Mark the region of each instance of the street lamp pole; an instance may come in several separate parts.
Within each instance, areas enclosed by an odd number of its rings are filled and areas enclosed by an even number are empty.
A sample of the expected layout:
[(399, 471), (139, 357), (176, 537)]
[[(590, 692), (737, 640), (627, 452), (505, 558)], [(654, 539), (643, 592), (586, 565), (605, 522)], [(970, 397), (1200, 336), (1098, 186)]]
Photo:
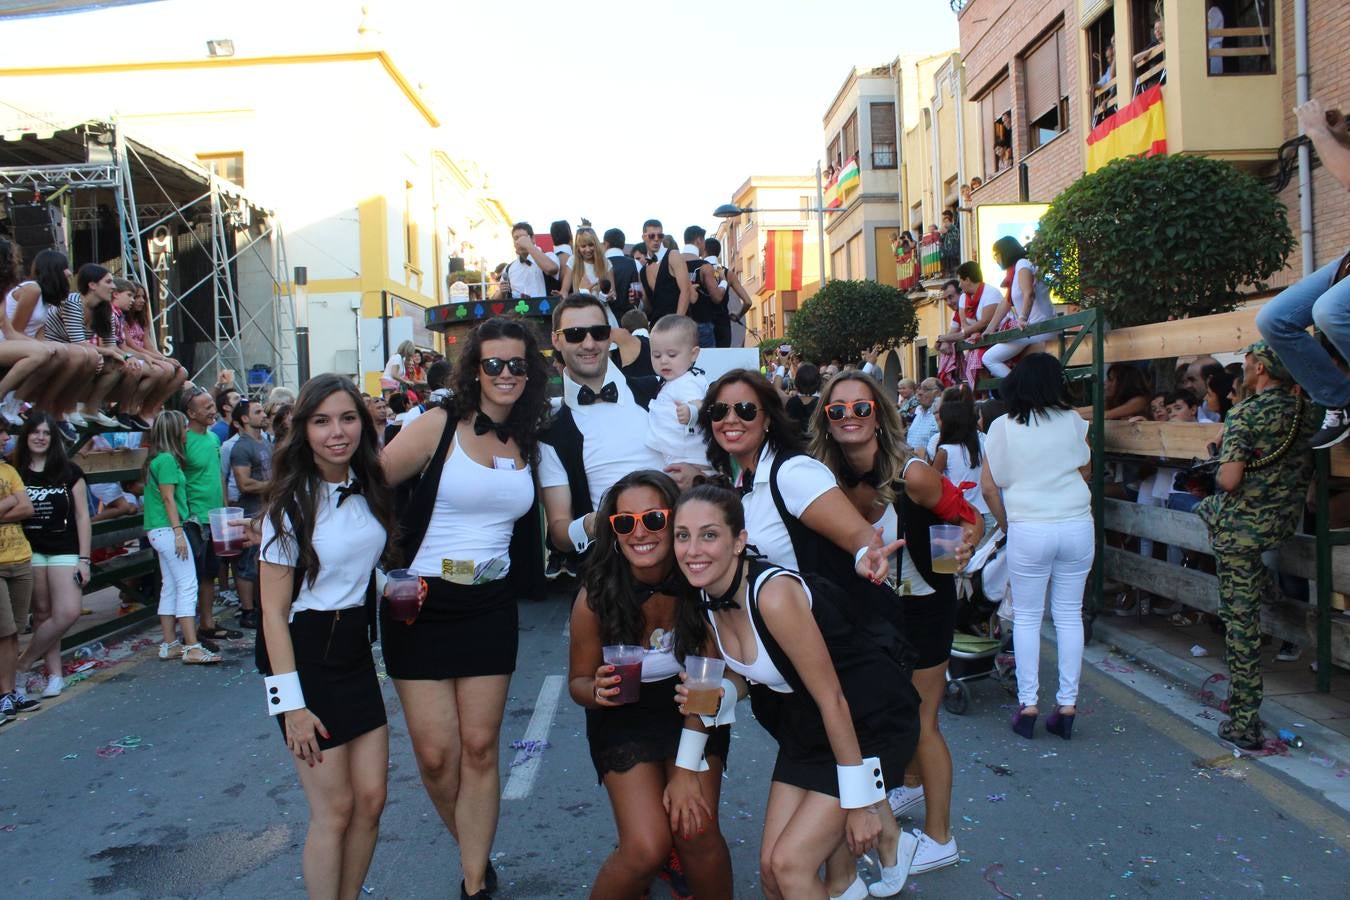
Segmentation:
[(825, 206), (824, 202), (822, 172), (820, 163), (818, 159), (815, 175), (817, 193), (818, 223), (818, 246), (819, 284), (823, 288), (826, 282), (825, 258), (824, 221), (825, 216), (824, 212)]
[(307, 268), (299, 265), (294, 268), (295, 304), (295, 315), (296, 327), (295, 332), (298, 376), (301, 387), (310, 378), (310, 341), (309, 343)]

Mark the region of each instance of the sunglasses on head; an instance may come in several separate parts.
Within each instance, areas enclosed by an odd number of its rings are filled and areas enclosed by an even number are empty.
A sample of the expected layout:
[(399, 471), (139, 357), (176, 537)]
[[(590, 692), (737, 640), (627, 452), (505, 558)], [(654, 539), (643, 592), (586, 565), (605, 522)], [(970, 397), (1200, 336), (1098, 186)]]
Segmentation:
[(565, 341), (570, 344), (581, 344), (588, 335), (597, 342), (610, 340), (611, 326), (607, 325), (578, 326), (561, 328), (554, 331), (554, 335), (562, 335)]
[(609, 516), (609, 521), (614, 532), (619, 535), (627, 535), (633, 532), (639, 519), (642, 523), (644, 528), (648, 532), (659, 532), (665, 529), (669, 520), (670, 509), (654, 508), (638, 513), (621, 513)]
[(490, 357), (481, 360), (480, 365), (483, 372), (489, 376), (498, 376), (504, 368), (509, 370), (510, 374), (516, 376), (525, 376), (528, 371), (528, 362), (522, 357), (515, 357), (508, 359), (504, 359), (497, 357)]
[(873, 413), (873, 405), (871, 401), (861, 400), (850, 403), (831, 403), (825, 407), (825, 412), (828, 418), (833, 421), (843, 420), (851, 411), (853, 417), (861, 419), (870, 417)]
[(731, 404), (719, 401), (711, 404), (710, 409), (710, 419), (715, 422), (719, 422), (726, 418), (729, 412), (734, 410), (738, 418), (744, 422), (750, 422), (756, 419), (760, 410), (757, 404), (749, 401), (744, 401)]

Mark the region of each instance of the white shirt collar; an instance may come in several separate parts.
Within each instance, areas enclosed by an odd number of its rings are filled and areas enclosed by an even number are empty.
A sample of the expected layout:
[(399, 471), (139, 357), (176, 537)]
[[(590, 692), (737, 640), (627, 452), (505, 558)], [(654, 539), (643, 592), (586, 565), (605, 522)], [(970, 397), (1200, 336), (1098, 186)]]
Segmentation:
[(626, 255), (622, 249), (618, 248), (609, 248), (604, 251), (604, 256), (606, 259), (610, 259), (622, 257)]
[(699, 256), (698, 248), (693, 245), (687, 243), (682, 246), (681, 251), (683, 253), (687, 253), (697, 257)]
[[(615, 384), (619, 394), (619, 404), (632, 403), (633, 398), (626, 381), (621, 372), (615, 366), (613, 360), (609, 357), (602, 386), (611, 382)], [(570, 372), (564, 372), (562, 379), (564, 390), (564, 403), (575, 411), (583, 408), (577, 402), (577, 394), (582, 386), (571, 378)]]
[(719, 259), (716, 255), (709, 255), (704, 257), (704, 261), (715, 266), (721, 265)]

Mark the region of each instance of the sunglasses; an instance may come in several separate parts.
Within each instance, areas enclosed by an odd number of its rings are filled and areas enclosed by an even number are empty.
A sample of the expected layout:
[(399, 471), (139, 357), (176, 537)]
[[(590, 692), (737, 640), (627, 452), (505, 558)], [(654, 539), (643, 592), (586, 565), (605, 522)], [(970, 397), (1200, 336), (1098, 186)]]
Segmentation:
[(738, 418), (744, 422), (754, 421), (758, 416), (760, 409), (757, 404), (749, 401), (744, 401), (731, 404), (719, 401), (711, 404), (710, 409), (710, 419), (715, 422), (719, 422), (726, 418), (729, 412), (734, 410)]
[(639, 519), (640, 519), (645, 530), (653, 533), (663, 531), (668, 525), (670, 510), (663, 508), (653, 508), (637, 514), (627, 513), (621, 513), (609, 516), (609, 521), (614, 532), (618, 535), (627, 535), (633, 532)]
[(515, 376), (525, 376), (528, 371), (528, 363), (523, 357), (514, 357), (507, 360), (497, 357), (491, 357), (480, 360), (480, 365), (483, 372), (489, 376), (494, 377), (500, 374), (505, 367), (511, 374)]
[(828, 418), (833, 421), (839, 421), (843, 419), (851, 412), (853, 417), (860, 419), (871, 417), (873, 413), (873, 405), (871, 401), (860, 400), (847, 404), (842, 402), (829, 404), (825, 408), (825, 412)]
[(593, 325), (591, 326), (577, 326), (558, 329), (554, 331), (554, 335), (562, 335), (565, 341), (570, 344), (581, 344), (588, 335), (597, 342), (610, 340), (611, 326), (607, 325)]
[(663, 233), (659, 233), (655, 234), (647, 234), (643, 237), (647, 240), (663, 240), (665, 236)]

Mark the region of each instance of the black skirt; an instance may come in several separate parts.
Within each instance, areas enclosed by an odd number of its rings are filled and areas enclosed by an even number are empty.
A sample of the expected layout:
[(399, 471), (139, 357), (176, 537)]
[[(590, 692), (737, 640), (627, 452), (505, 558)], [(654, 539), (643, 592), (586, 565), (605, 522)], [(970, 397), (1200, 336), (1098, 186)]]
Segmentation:
[[(586, 729), (591, 758), (599, 781), (609, 772), (625, 773), (640, 763), (673, 760), (676, 756), (685, 719), (674, 702), (675, 688), (679, 681), (676, 676), (659, 681), (642, 683), (638, 701), (618, 707), (586, 709)], [(711, 730), (704, 756), (721, 758), (724, 770), (729, 748), (730, 726), (721, 726)]]
[(924, 669), (939, 665), (948, 661), (956, 625), (956, 603), (953, 597), (939, 591), (932, 594), (921, 596), (906, 595), (897, 597), (901, 611), (904, 635), (913, 647), (917, 656), (914, 669)]
[[(324, 750), (340, 746), (363, 734), (388, 724), (385, 708), (371, 650), (368, 616), (363, 606), (357, 606), (333, 612), (304, 610), (296, 613), (289, 627), (299, 678), (307, 709), (318, 718), (330, 735), (327, 739), (320, 737), (318, 746)], [(285, 736), (284, 713), (275, 717)]]
[(456, 678), (510, 674), (515, 670), (518, 641), (518, 608), (505, 579), (478, 585), (461, 585), (433, 577), (427, 578), (428, 596), (416, 620), (410, 625), (390, 617), (387, 601), (380, 603), (382, 649), (387, 671), (391, 678), (413, 680), (442, 680)]

